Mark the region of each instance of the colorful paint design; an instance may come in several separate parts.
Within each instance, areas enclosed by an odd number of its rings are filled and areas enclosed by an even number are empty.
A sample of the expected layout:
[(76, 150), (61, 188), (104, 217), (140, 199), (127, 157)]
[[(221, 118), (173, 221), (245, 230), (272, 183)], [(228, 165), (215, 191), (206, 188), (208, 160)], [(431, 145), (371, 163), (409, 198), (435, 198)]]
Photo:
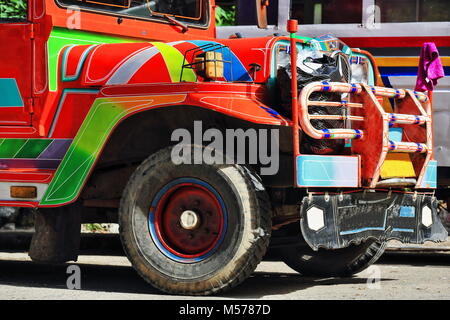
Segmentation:
[(130, 43), (142, 41), (142, 40), (110, 36), (102, 34), (83, 31), (75, 30), (71, 30), (63, 28), (53, 28), (48, 41), (48, 58), (49, 86), (51, 91), (56, 91), (58, 87), (57, 83), (58, 69), (58, 56), (63, 48), (69, 45), (94, 45), (106, 43)]
[[(197, 79), (193, 69), (185, 68), (182, 73), (182, 67), (185, 62), (184, 54), (186, 50), (218, 43), (211, 41), (178, 41), (170, 43), (154, 42), (147, 43), (137, 40), (112, 37), (81, 31), (71, 31), (54, 27), (48, 42), (50, 91), (57, 91), (57, 72), (58, 56), (63, 49), (61, 77), (63, 82), (78, 80), (84, 68), (88, 68), (85, 82), (91, 85), (102, 85), (106, 83), (88, 79), (90, 71), (89, 65), (98, 66), (98, 60), (111, 64), (110, 68), (113, 72), (107, 77), (107, 84), (145, 83), (141, 74), (144, 69), (147, 75), (155, 74), (155, 65), (158, 65), (158, 82), (178, 82), (182, 81), (193, 82)], [(229, 49), (225, 47), (223, 61), (229, 61), (224, 64), (225, 81), (253, 81), (246, 69), (237, 56)], [(108, 48), (108, 52), (117, 51), (117, 57), (121, 59), (112, 66), (110, 58), (100, 58), (103, 50), (99, 50), (98, 45), (112, 44), (116, 43), (136, 43), (136, 47), (133, 52), (127, 54), (125, 46)], [(168, 79), (165, 81), (163, 75), (163, 66), (167, 67)], [(75, 50), (80, 50), (82, 44), (82, 51), (78, 54), (71, 54)], [(149, 82), (147, 77), (145, 82)]]
[(86, 48), (83, 48), (83, 52), (77, 65), (75, 73), (71, 75), (67, 74), (67, 57), (68, 55), (75, 46), (74, 44), (66, 49), (65, 50), (63, 56), (63, 61), (61, 71), (61, 77), (63, 82), (76, 81), (79, 77), (85, 62), (88, 55), (95, 46), (96, 45), (92, 45)]
[(56, 169), (61, 161), (69, 146), (72, 140), (70, 139), (0, 139), (0, 169), (26, 169), (30, 168), (37, 169)]
[(60, 205), (74, 200), (80, 191), (83, 184), (94, 164), (103, 146), (116, 125), (123, 119), (133, 113), (141, 111), (161, 105), (181, 103), (186, 100), (186, 95), (181, 94), (177, 95), (164, 95), (136, 97), (122, 97), (100, 98), (95, 101), (80, 129), (59, 167), (40, 204), (43, 206)]
[[(237, 56), (229, 49), (225, 49), (223, 53), (224, 54), (223, 59), (225, 61), (230, 61), (230, 63), (224, 63), (224, 76), (227, 81), (252, 81), (251, 77)], [(200, 41), (188, 41), (191, 43), (199, 47), (208, 45), (213, 44), (218, 44), (217, 42), (209, 41)]]

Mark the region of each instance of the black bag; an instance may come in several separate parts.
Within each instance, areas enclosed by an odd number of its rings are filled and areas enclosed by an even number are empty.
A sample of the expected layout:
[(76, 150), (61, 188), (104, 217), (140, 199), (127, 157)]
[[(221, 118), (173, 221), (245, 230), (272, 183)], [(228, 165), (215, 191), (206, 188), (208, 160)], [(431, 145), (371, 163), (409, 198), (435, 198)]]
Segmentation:
[[(297, 73), (298, 93), (308, 84), (312, 82), (333, 81), (342, 81), (336, 62), (333, 58), (324, 55), (321, 59), (311, 59), (310, 62), (319, 63), (323, 66), (308, 73), (297, 67)], [(314, 139), (305, 134), (301, 138), (300, 152), (304, 154), (327, 154), (340, 153), (345, 145), (345, 140), (320, 140)], [(280, 95), (280, 103), (281, 109), (277, 110), (285, 117), (291, 118), (292, 114), (291, 87), (292, 72), (290, 63), (285, 67), (279, 68), (277, 72), (277, 82)], [(339, 107), (331, 107), (309, 106), (309, 113), (313, 115), (341, 115), (346, 112), (345, 108)], [(338, 120), (318, 120), (310, 120), (313, 127), (319, 130), (329, 128), (344, 128), (344, 121)], [(310, 99), (316, 101), (340, 101), (340, 94), (317, 92), (311, 95)]]

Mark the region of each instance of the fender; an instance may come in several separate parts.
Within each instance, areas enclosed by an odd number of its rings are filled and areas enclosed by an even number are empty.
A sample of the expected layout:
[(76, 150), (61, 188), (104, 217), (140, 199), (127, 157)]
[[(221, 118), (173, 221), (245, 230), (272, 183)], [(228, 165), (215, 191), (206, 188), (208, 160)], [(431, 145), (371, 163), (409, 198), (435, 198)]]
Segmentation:
[(291, 123), (262, 102), (264, 95), (264, 86), (244, 83), (191, 83), (168, 84), (109, 86), (103, 88), (94, 102), (57, 170), (39, 205), (43, 207), (59, 206), (70, 203), (76, 200), (94, 167), (102, 151), (115, 128), (127, 118), (134, 114), (157, 108), (179, 106), (196, 106), (248, 121), (260, 124), (286, 126)]

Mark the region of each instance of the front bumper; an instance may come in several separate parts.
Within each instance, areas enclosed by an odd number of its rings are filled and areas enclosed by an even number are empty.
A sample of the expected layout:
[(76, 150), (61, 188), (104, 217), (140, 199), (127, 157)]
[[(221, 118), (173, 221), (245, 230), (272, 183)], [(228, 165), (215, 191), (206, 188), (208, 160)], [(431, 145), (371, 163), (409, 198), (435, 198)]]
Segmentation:
[(421, 244), (427, 241), (439, 242), (447, 240), (448, 234), (437, 215), (437, 199), (429, 194), (414, 194), (379, 192), (356, 192), (347, 194), (325, 195), (311, 195), (304, 198), (302, 202), (300, 223), (303, 236), (312, 249), (317, 250), (321, 247), (328, 249), (335, 249), (344, 248), (353, 243), (358, 243), (371, 238), (379, 241), (383, 241), (395, 239), (405, 243)]

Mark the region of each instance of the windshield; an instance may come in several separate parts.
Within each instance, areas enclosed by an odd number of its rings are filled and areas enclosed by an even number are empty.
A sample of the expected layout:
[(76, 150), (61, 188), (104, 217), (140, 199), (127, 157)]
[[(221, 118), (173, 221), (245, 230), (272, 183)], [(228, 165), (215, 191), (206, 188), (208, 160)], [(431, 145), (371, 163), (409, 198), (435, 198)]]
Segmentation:
[(91, 1), (85, 0), (81, 1), (77, 0), (59, 0), (58, 2), (66, 7), (69, 6), (76, 6), (82, 9), (101, 11), (119, 15), (143, 18), (157, 17), (161, 15), (168, 15), (176, 17), (182, 20), (191, 21), (199, 21), (202, 23), (205, 16), (204, 12), (205, 0), (99, 0)]

